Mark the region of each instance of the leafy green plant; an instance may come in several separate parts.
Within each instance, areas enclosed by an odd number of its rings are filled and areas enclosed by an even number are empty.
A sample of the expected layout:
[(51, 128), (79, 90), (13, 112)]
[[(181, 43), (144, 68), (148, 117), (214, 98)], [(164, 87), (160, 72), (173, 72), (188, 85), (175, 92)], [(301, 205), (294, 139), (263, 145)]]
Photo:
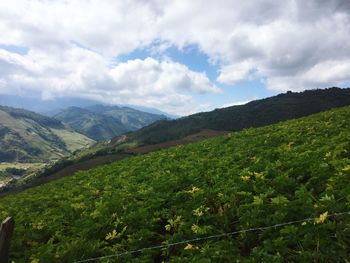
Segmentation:
[(12, 244), (11, 257), (16, 262), (68, 262), (134, 250), (142, 248), (247, 229), (267, 226), (311, 217), (318, 219), (282, 227), (241, 233), (228, 237), (181, 244), (167, 248), (148, 250), (100, 262), (324, 262), (342, 262), (350, 257), (350, 215), (328, 217), (332, 214), (350, 210), (350, 106), (303, 118), (261, 128), (249, 129), (193, 144), (186, 145), (126, 159), (85, 172), (79, 172), (72, 176), (13, 195), (0, 199), (0, 219), (12, 215), (17, 222)]

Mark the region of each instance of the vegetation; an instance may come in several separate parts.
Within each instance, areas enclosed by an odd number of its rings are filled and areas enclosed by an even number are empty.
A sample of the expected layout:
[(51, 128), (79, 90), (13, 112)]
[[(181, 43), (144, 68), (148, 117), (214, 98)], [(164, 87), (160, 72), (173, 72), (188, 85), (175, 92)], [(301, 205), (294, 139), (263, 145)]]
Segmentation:
[[(201, 140), (207, 137), (217, 136), (226, 132), (223, 130), (240, 130), (244, 128), (262, 126), (288, 119), (302, 116), (330, 108), (350, 104), (349, 89), (330, 88), (326, 90), (317, 90), (300, 93), (289, 92), (271, 98), (255, 101), (242, 106), (238, 106), (220, 109), (207, 113), (200, 113), (174, 121), (160, 121), (150, 125), (138, 131), (116, 137), (111, 140), (99, 142), (88, 148), (83, 148), (77, 151), (72, 155), (65, 157), (57, 162), (50, 164), (30, 177), (26, 176), (2, 189), (2, 191), (16, 191), (18, 186), (26, 187), (37, 183), (30, 181), (41, 177), (48, 177), (54, 174), (62, 174), (66, 170), (70, 171), (72, 167), (81, 167), (82, 162), (84, 167), (92, 165), (84, 165), (90, 162), (94, 164), (97, 158), (100, 165), (102, 159), (110, 160), (113, 156), (125, 153), (143, 153)], [(113, 133), (118, 134), (121, 122), (133, 130), (131, 123), (143, 125), (142, 120), (151, 122), (154, 115), (146, 115), (142, 112), (125, 107), (96, 105), (83, 108), (73, 107), (61, 112), (62, 119), (71, 120), (73, 128), (90, 136), (98, 139), (110, 137)], [(73, 146), (68, 150), (74, 151), (75, 148), (83, 147), (79, 141), (75, 138), (68, 144)], [(64, 130), (52, 129), (58, 135), (66, 139), (70, 137), (65, 135)], [(209, 127), (215, 130), (202, 129), (202, 128)], [(133, 121), (137, 118), (138, 122)]]
[(74, 130), (87, 136), (97, 141), (106, 140), (110, 139), (118, 135), (126, 132), (135, 130), (148, 125), (158, 120), (167, 118), (165, 116), (143, 112), (131, 108), (125, 107), (111, 106), (95, 105), (84, 108), (74, 107), (70, 107), (58, 113), (54, 117), (62, 121)]
[[(2, 196), (16, 192), (61, 178), (77, 171), (91, 169), (99, 165), (110, 163), (114, 161), (129, 157), (134, 153), (124, 151), (124, 150), (136, 145), (126, 143), (115, 147), (107, 147), (105, 142), (95, 143), (93, 147), (75, 150), (73, 154), (64, 157), (57, 160), (46, 163), (42, 163), (38, 166), (31, 163), (8, 163), (4, 166), (14, 167), (14, 168), (32, 165), (30, 169), (25, 169), (25, 173), (21, 177), (5, 172), (1, 173), (1, 162), (0, 165), (0, 176), (3, 175), (0, 179), (0, 196)], [(84, 141), (70, 136), (70, 133), (65, 130), (50, 129), (66, 141), (71, 140), (69, 144), (72, 151), (77, 147), (84, 147)]]
[(18, 170), (20, 171), (32, 169), (37, 169), (43, 166), (43, 163), (0, 163), (0, 173), (4, 173)]
[(244, 105), (230, 107), (216, 110), (209, 112), (195, 114), (190, 116), (174, 120), (165, 120), (156, 122), (151, 125), (132, 133), (128, 134), (129, 141), (136, 141), (139, 145), (155, 144), (185, 137), (187, 135), (196, 133), (204, 129), (234, 131), (238, 131), (246, 128), (263, 126), (276, 123), (294, 118), (298, 118), (323, 111), (328, 110), (332, 108), (345, 106), (350, 104), (350, 89), (330, 88), (323, 90), (310, 90), (299, 93), (289, 92), (265, 99), (253, 101)]
[[(237, 106), (216, 110), (212, 112), (197, 114), (177, 120), (156, 122), (138, 131), (116, 137), (111, 140), (99, 142), (88, 148), (84, 148), (85, 138), (78, 140), (74, 135), (71, 139), (70, 131), (59, 129), (51, 129), (54, 133), (66, 141), (67, 149), (73, 154), (48, 165), (30, 176), (26, 176), (2, 189), (2, 191), (14, 191), (18, 186), (26, 188), (26, 184), (32, 185), (30, 180), (42, 177), (48, 177), (52, 174), (64, 174), (59, 170), (72, 170), (68, 167), (80, 167), (82, 162), (87, 163), (95, 163), (96, 159), (104, 158), (109, 161), (115, 155), (126, 153), (143, 153), (176, 145), (197, 141), (207, 137), (220, 135), (225, 130), (239, 130), (253, 126), (258, 127), (285, 120), (306, 115), (333, 107), (350, 104), (350, 94), (348, 89), (332, 88), (325, 90), (306, 91), (302, 93), (294, 93), (290, 92), (266, 99), (255, 101), (242, 106)], [(65, 120), (76, 130), (96, 139), (109, 138), (114, 134), (118, 134), (127, 127), (132, 130), (138, 125), (142, 126), (162, 116), (160, 115), (147, 114), (125, 107), (96, 105), (83, 108), (71, 107), (56, 116)], [(211, 127), (211, 130), (201, 128)], [(81, 150), (73, 151), (79, 148)]]
[(45, 116), (39, 114), (34, 112), (21, 109), (4, 106), (0, 106), (0, 110), (6, 112), (13, 117), (17, 119), (26, 119), (31, 120), (43, 126), (49, 127), (52, 128), (60, 128), (60, 129), (64, 128), (63, 124), (58, 120)]
[(72, 131), (65, 128), (61, 122), (55, 119), (43, 116), (29, 111), (7, 107), (0, 106), (0, 116), (1, 120), (0, 127), (0, 162), (45, 162), (66, 156), (74, 151), (91, 145), (94, 141), (81, 134)]
[[(0, 191), (11, 189), (29, 178), (33, 178), (43, 170), (45, 165), (61, 158), (69, 155), (79, 149), (85, 148), (91, 145), (95, 141), (83, 135), (72, 131), (68, 129), (58, 120), (51, 118), (32, 112), (26, 110), (0, 106)], [(1, 168), (6, 167), (6, 169)]]
[(0, 219), (12, 215), (16, 221), (16, 230), (13, 238), (11, 256), (15, 262), (69, 262), (200, 237), (281, 223), (316, 216), (317, 220), (254, 232), (248, 232), (224, 238), (200, 241), (189, 244), (181, 244), (170, 248), (149, 250), (140, 253), (102, 260), (100, 262), (318, 262), (343, 262), (350, 257), (350, 216), (327, 217), (331, 213), (350, 211), (350, 106), (261, 128), (249, 129), (193, 144), (186, 145), (126, 159), (69, 177), (0, 199)]
[(40, 170), (44, 167), (44, 163), (0, 163), (0, 190), (2, 191), (4, 190), (15, 186), (18, 180), (31, 174), (35, 173)]

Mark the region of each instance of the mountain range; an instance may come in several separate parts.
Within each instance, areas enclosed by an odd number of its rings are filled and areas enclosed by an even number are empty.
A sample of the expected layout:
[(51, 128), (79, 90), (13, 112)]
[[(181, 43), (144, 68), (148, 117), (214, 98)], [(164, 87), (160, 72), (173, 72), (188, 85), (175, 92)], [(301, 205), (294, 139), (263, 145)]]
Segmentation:
[(76, 150), (89, 146), (95, 142), (95, 141), (70, 129), (56, 119), (25, 110), (3, 106), (0, 106), (0, 162), (41, 162), (59, 159), (72, 153)]
[(350, 107), (348, 106), (277, 124), (230, 133), (224, 136), (126, 159), (85, 171), (15, 194), (0, 198), (0, 218), (14, 217), (16, 224), (11, 243), (11, 260), (18, 262), (94, 262), (106, 258), (110, 262), (346, 262), (350, 255), (349, 246), (349, 203), (350, 189), (349, 185), (350, 167), (349, 143), (350, 131)]
[(59, 120), (75, 131), (85, 135), (97, 141), (106, 140), (110, 139), (120, 134), (139, 129), (152, 123), (158, 120), (167, 119), (166, 115), (162, 115), (144, 112), (128, 107), (111, 106), (103, 105), (93, 105), (85, 107), (70, 107), (59, 112), (52, 116), (56, 119)]
[(28, 110), (4, 106), (0, 106), (0, 162), (46, 162), (50, 160), (56, 160), (71, 154), (76, 150), (84, 148), (91, 145), (96, 141), (107, 140), (122, 133), (133, 131), (150, 124), (155, 121), (168, 118), (164, 115), (155, 114), (144, 112), (127, 107), (99, 105), (91, 105), (84, 107), (69, 107), (63, 110), (60, 110), (51, 117), (42, 115)]
[[(57, 173), (57, 178), (68, 175), (65, 171), (77, 171), (84, 168), (106, 163), (136, 154), (142, 154), (181, 144), (192, 143), (210, 137), (219, 136), (228, 132), (263, 126), (301, 117), (339, 107), (350, 105), (350, 89), (329, 88), (324, 90), (311, 90), (297, 93), (289, 92), (268, 98), (250, 102), (244, 105), (230, 107), (196, 114), (174, 120), (154, 120), (166, 117), (161, 115), (148, 114), (126, 107), (98, 105), (92, 105), (84, 107), (71, 107), (54, 114), (55, 118), (43, 116), (32, 112), (6, 107), (1, 107), (0, 116), (1, 124), (0, 137), (1, 161), (11, 162), (15, 161), (26, 162), (44, 162), (52, 158), (57, 159), (68, 156), (36, 173), (35, 178), (48, 178), (53, 174)], [(127, 129), (135, 129), (152, 121), (156, 122), (136, 131), (126, 132)], [(102, 140), (121, 133), (123, 134), (104, 141)], [(95, 143), (88, 136), (102, 141)], [(28, 180), (24, 176), (22, 180)]]
[[(70, 97), (55, 98), (44, 100), (40, 98), (36, 97), (24, 97), (4, 94), (0, 94), (0, 105), (2, 105), (16, 108), (20, 108), (36, 112), (41, 114), (46, 115), (51, 117), (61, 111), (70, 107), (76, 107), (83, 108), (96, 105), (101, 105), (101, 101), (91, 99)], [(156, 114), (160, 115), (164, 115), (168, 118), (173, 119), (177, 118), (178, 116), (166, 113), (158, 109), (149, 107), (136, 105), (123, 104), (117, 106), (122, 107), (126, 107), (138, 110), (143, 112)], [(102, 105), (107, 106), (112, 106), (107, 104), (102, 104)]]

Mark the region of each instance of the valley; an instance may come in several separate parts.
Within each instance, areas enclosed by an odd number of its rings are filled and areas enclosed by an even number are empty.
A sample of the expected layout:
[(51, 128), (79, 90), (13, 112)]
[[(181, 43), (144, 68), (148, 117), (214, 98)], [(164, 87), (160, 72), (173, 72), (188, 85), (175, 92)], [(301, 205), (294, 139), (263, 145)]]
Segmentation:
[(2, 0), (0, 6), (0, 174), (0, 263), (281, 263), (350, 263), (350, 0), (288, 0), (153, 1), (75, 0)]
[[(16, 180), (3, 179), (2, 195), (8, 193), (33, 186), (60, 177), (71, 175), (70, 171), (77, 171), (79, 167), (94, 167), (96, 158), (99, 164), (107, 163), (111, 159), (117, 159), (121, 156), (127, 156), (137, 154), (143, 154), (182, 144), (186, 144), (221, 135), (233, 131), (262, 126), (307, 115), (334, 107), (339, 107), (350, 104), (350, 89), (329, 88), (324, 90), (314, 90), (297, 93), (288, 93), (261, 100), (254, 101), (244, 105), (230, 107), (193, 115), (174, 120), (160, 120), (136, 131), (127, 132), (111, 139), (95, 143), (90, 147), (84, 147), (84, 141), (78, 140), (75, 136), (71, 141), (70, 130), (51, 128), (51, 131), (70, 142), (66, 145), (74, 145), (80, 150), (71, 149), (74, 153), (42, 166), (41, 169), (31, 170)], [(72, 120), (86, 120), (95, 122), (94, 113), (88, 109), (92, 109), (96, 112), (103, 112), (107, 114), (125, 114), (125, 108), (97, 105), (85, 109), (68, 108), (66, 112), (66, 125), (70, 125), (68, 116), (72, 116)], [(109, 127), (111, 123), (106, 120), (94, 124), (102, 131)], [(54, 119), (59, 124), (59, 120)], [(135, 112), (131, 110), (130, 114)], [(48, 178), (53, 175), (52, 179)]]
[(269, 229), (212, 240), (206, 240), (174, 246), (170, 248), (149, 250), (112, 259), (116, 262), (126, 262), (163, 260), (174, 262), (193, 260), (199, 262), (209, 258), (216, 261), (275, 261), (282, 258), (290, 262), (311, 261), (315, 259), (335, 262), (349, 257), (349, 215), (329, 217), (327, 215), (349, 211), (350, 207), (347, 198), (349, 194), (350, 110), (349, 106), (301, 118), (259, 128), (252, 128), (191, 144), (178, 146), (129, 158), (105, 165), (26, 190), (0, 199), (0, 217), (13, 216), (17, 224), (13, 242), (12, 258), (17, 262), (32, 260), (44, 262), (78, 261), (153, 246), (161, 245), (249, 228), (262, 227), (312, 217), (316, 220), (284, 226), (278, 229)]
[(92, 105), (84, 108), (76, 107), (70, 107), (60, 111), (53, 115), (55, 119), (59, 120), (75, 131), (85, 135), (96, 141), (108, 140), (118, 135), (139, 129), (152, 123), (159, 120), (168, 119), (165, 115), (154, 114), (140, 111), (127, 107), (96, 105)]
[[(8, 167), (0, 175), (0, 191), (8, 191), (16, 187), (16, 191), (24, 187), (30, 187), (39, 183), (46, 182), (48, 178), (31, 181), (42, 175), (46, 175), (48, 170), (52, 171), (51, 167), (60, 165), (62, 161), (73, 166), (62, 171), (53, 170), (61, 176), (68, 174), (79, 169), (86, 167), (92, 168), (98, 164), (103, 164), (120, 158), (115, 156), (97, 157), (92, 160), (80, 162), (76, 164), (68, 161), (74, 153), (88, 148), (101, 140), (106, 140), (121, 133), (136, 129), (160, 119), (166, 118), (165, 116), (143, 112), (126, 107), (94, 105), (83, 108), (72, 107), (56, 112), (53, 117), (44, 116), (34, 112), (22, 109), (0, 106), (0, 167)], [(55, 172), (49, 181), (57, 178)]]

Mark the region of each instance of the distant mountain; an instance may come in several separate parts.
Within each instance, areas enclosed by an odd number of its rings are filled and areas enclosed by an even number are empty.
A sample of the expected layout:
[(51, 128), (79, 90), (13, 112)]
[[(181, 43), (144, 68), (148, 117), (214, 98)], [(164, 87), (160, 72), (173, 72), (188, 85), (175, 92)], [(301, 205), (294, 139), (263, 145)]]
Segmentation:
[[(51, 99), (47, 100), (43, 100), (37, 97), (24, 97), (4, 94), (0, 94), (0, 105), (18, 108), (22, 108), (28, 110), (40, 113), (51, 117), (57, 114), (63, 110), (70, 107), (77, 107), (84, 108), (90, 106), (101, 104), (101, 102), (96, 100), (87, 99), (70, 97), (56, 98)], [(157, 109), (143, 106), (133, 105), (119, 105), (119, 107), (126, 107), (138, 110), (143, 112), (155, 114), (160, 115), (164, 115), (168, 118), (173, 119), (179, 117), (174, 115), (163, 112)]]
[[(93, 167), (99, 164), (107, 163), (116, 158), (124, 158), (131, 155), (137, 154), (141, 154), (183, 144), (193, 143), (210, 137), (219, 136), (229, 131), (238, 131), (246, 128), (264, 126), (286, 120), (293, 119), (334, 108), (350, 105), (350, 89), (331, 88), (324, 90), (314, 90), (297, 93), (288, 92), (274, 97), (253, 101), (244, 105), (218, 109), (211, 112), (200, 113), (174, 120), (161, 120), (139, 130), (120, 135), (107, 142), (103, 141), (85, 150), (79, 151), (65, 159), (45, 168), (42, 173), (37, 174), (37, 177), (53, 178), (64, 176), (75, 171)], [(95, 114), (104, 114), (106, 118), (116, 114), (111, 107), (99, 106), (94, 106), (87, 109), (74, 109), (76, 118), (86, 119), (93, 118)], [(104, 123), (109, 122), (105, 119), (100, 121)], [(87, 117), (83, 117), (86, 113)]]
[(66, 128), (59, 120), (41, 115), (30, 111), (4, 106), (0, 106), (0, 162), (42, 162), (57, 159), (68, 155), (78, 149), (84, 148), (95, 142), (92, 139)]
[(11, 107), (20, 108), (32, 111), (45, 115), (52, 116), (62, 110), (69, 107), (73, 106), (80, 107), (84, 107), (92, 105), (97, 104), (97, 101), (93, 100), (78, 98), (58, 98), (47, 100), (43, 100), (39, 98), (33, 97), (24, 97), (12, 95), (0, 94), (0, 105), (8, 106)]
[(70, 107), (61, 111), (57, 114), (53, 116), (67, 125), (74, 130), (98, 141), (107, 140), (125, 132), (137, 130), (154, 122), (159, 120), (166, 119), (166, 116), (144, 112), (127, 107), (100, 105), (92, 105), (84, 108), (76, 107)]
[(127, 107), (135, 109), (141, 111), (156, 114), (161, 115), (165, 115), (167, 118), (172, 119), (176, 119), (180, 117), (178, 115), (170, 114), (154, 108), (147, 107), (135, 105), (124, 105)]
[(20, 262), (192, 262), (349, 262), (350, 232), (349, 202), (350, 192), (349, 182), (350, 172), (349, 154), (350, 122), (350, 106), (270, 126), (233, 133), (222, 137), (146, 155), (130, 158), (88, 171), (82, 171), (55, 182), (43, 185), (0, 199), (1, 219), (11, 215), (17, 222), (11, 245), (11, 261)]
[(174, 120), (166, 120), (158, 121), (137, 131), (127, 134), (127, 141), (132, 141), (136, 142), (140, 145), (154, 144), (182, 138), (188, 135), (196, 133), (204, 129), (218, 130), (223, 131), (238, 131), (246, 128), (264, 126), (282, 121), (301, 117), (333, 108), (345, 106), (350, 104), (350, 89), (341, 89), (336, 87), (320, 90), (309, 90), (299, 93), (289, 92), (265, 99), (253, 101), (243, 105), (235, 106), (219, 109), (209, 112), (199, 113)]

